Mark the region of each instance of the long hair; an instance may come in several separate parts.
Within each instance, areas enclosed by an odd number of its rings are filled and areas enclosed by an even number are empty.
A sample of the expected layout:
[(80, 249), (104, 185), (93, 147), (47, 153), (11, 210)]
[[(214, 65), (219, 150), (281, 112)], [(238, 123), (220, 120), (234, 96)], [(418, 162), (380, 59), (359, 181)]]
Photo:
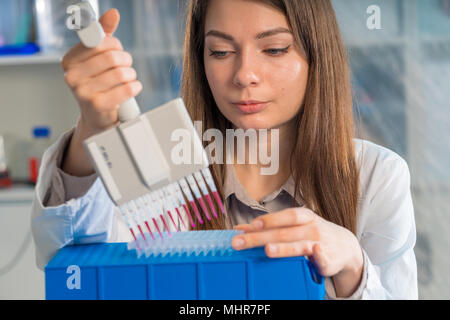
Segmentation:
[[(359, 174), (354, 153), (353, 139), (355, 134), (352, 107), (352, 96), (348, 61), (335, 14), (330, 0), (259, 0), (276, 8), (285, 14), (297, 44), (304, 49), (309, 66), (309, 72), (304, 102), (295, 120), (297, 124), (297, 132), (291, 158), (292, 175), (294, 179), (296, 195), (302, 198), (306, 206), (325, 219), (356, 233)], [(180, 93), (193, 120), (201, 121), (204, 131), (211, 128), (219, 129), (225, 138), (226, 129), (232, 128), (232, 123), (222, 115), (217, 106), (206, 78), (203, 55), (204, 45), (205, 22), (208, 0), (190, 0), (186, 8), (186, 29), (184, 46), (183, 69)], [(219, 193), (223, 196), (223, 187), (225, 175), (225, 165), (213, 164), (212, 171)], [(197, 228), (206, 229), (226, 229), (226, 217), (220, 214), (218, 219), (207, 221)]]

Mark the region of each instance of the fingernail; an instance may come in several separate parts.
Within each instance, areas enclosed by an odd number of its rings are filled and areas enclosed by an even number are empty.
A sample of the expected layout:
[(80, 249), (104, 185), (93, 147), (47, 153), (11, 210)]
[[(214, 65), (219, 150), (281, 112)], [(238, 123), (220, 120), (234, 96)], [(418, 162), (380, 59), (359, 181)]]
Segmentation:
[(268, 246), (268, 251), (273, 254), (276, 254), (278, 251), (278, 249), (276, 245), (270, 244)]
[(240, 248), (244, 246), (245, 242), (243, 238), (238, 238), (234, 239), (233, 243), (235, 248)]
[(263, 228), (263, 224), (264, 225), (262, 220), (256, 220), (251, 223), (251, 224), (254, 229), (258, 230)]

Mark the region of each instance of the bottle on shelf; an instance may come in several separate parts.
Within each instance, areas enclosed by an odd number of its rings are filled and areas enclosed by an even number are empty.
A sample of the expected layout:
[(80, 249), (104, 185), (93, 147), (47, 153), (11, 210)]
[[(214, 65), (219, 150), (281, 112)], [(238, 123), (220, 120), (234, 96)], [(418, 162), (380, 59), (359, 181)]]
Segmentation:
[(51, 143), (50, 141), (51, 129), (47, 126), (35, 126), (32, 131), (33, 138), (28, 159), (28, 169), (29, 174), (28, 181), (32, 184), (36, 184), (38, 179), (40, 163), (42, 156)]
[(7, 188), (12, 186), (12, 182), (9, 175), (7, 164), (6, 152), (5, 147), (4, 140), (3, 136), (0, 135), (0, 189), (3, 188)]

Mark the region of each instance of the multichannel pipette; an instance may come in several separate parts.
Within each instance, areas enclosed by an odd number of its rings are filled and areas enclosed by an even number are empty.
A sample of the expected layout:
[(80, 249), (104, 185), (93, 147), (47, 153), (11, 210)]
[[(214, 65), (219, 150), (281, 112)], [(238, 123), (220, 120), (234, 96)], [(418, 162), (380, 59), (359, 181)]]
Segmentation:
[[(218, 217), (213, 198), (222, 213), (226, 213), (209, 168), (208, 158), (181, 98), (175, 99), (142, 115), (135, 99), (131, 98), (120, 105), (118, 111), (120, 123), (117, 127), (112, 128), (85, 140), (84, 144), (93, 164), (113, 202), (117, 205), (134, 239), (138, 251), (147, 249), (151, 242), (155, 241), (157, 234), (162, 240), (166, 234), (170, 238), (173, 232), (180, 232), (181, 224), (185, 230), (187, 221), (193, 229), (197, 223), (203, 224), (205, 217), (208, 221)], [(78, 4), (84, 18), (81, 27), (77, 32), (83, 44), (91, 48), (98, 46), (103, 41), (105, 34), (95, 12), (88, 2), (82, 2)], [(193, 151), (191, 162), (173, 161), (177, 155), (172, 150), (180, 142), (173, 138), (173, 133), (181, 131), (186, 138), (188, 148)], [(192, 159), (201, 159), (200, 162)]]

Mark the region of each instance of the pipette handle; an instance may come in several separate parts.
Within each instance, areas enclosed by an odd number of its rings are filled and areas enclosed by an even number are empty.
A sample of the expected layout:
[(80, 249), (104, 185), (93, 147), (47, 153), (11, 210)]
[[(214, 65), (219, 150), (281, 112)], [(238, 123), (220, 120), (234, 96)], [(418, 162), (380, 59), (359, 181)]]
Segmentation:
[(135, 98), (131, 98), (120, 104), (118, 111), (118, 117), (120, 122), (122, 123), (135, 118), (139, 116), (141, 112)]
[[(91, 22), (89, 26), (77, 31), (77, 33), (83, 45), (89, 48), (94, 48), (101, 44), (105, 37), (106, 36), (100, 22), (96, 20)], [(122, 123), (133, 119), (139, 116), (141, 113), (140, 109), (134, 97), (127, 100), (119, 105), (118, 114), (119, 121)], [(93, 17), (97, 15), (94, 10), (88, 2), (83, 2), (79, 4), (80, 10), (85, 10), (83, 11), (88, 15)]]

